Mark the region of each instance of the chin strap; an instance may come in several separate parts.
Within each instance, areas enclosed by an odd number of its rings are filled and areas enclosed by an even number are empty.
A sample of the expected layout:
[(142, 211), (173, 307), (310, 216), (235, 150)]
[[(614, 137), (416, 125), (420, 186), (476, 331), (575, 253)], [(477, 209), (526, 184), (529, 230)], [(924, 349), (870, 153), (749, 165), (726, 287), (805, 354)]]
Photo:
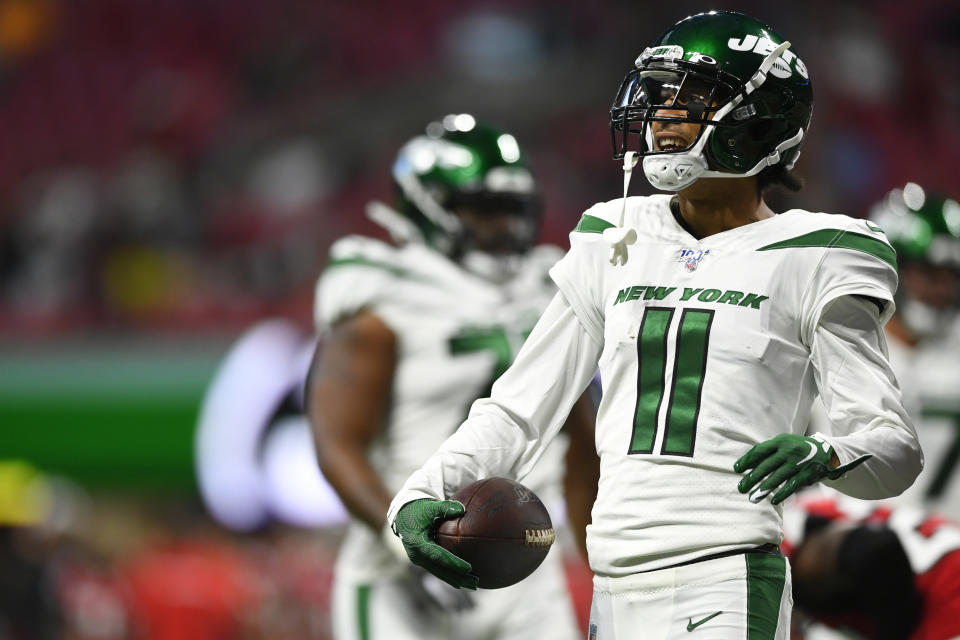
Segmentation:
[(624, 227), (625, 212), (627, 195), (633, 169), (636, 165), (638, 159), (635, 151), (627, 151), (624, 156), (623, 170), (624, 174), (624, 182), (622, 204), (618, 226), (608, 228), (603, 231), (603, 238), (612, 248), (610, 259), (610, 263), (615, 266), (619, 264), (626, 264), (628, 257), (628, 251), (627, 246), (634, 243), (638, 236), (634, 229)]

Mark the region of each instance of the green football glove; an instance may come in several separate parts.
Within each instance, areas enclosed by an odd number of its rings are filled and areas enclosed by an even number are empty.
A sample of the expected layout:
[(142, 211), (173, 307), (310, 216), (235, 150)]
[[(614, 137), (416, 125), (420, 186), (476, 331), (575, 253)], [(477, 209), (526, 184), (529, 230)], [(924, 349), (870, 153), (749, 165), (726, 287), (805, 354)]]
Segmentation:
[(478, 578), (470, 573), (472, 567), (468, 562), (456, 556), (437, 544), (433, 538), (435, 530), (441, 521), (462, 516), (465, 511), (464, 505), (456, 501), (439, 501), (428, 499), (419, 499), (405, 504), (398, 512), (393, 525), (393, 530), (400, 537), (410, 561), (423, 568), (454, 587), (475, 590), (478, 585)]
[(771, 503), (777, 505), (798, 490), (826, 478), (836, 479), (868, 459), (869, 455), (863, 456), (846, 465), (838, 466), (838, 460), (832, 447), (827, 443), (812, 437), (789, 434), (781, 434), (771, 439), (757, 444), (733, 464), (734, 471), (741, 473), (751, 469), (738, 483), (740, 493), (750, 493), (749, 500), (757, 504), (776, 490), (771, 499)]

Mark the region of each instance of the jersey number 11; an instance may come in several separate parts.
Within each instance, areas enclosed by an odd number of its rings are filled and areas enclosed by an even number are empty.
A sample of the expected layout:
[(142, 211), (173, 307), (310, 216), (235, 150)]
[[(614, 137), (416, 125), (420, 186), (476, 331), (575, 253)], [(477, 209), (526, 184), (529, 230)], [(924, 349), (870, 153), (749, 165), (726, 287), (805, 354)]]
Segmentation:
[[(659, 451), (663, 455), (693, 456), (702, 388), (706, 370), (710, 330), (714, 314), (712, 310), (684, 309), (680, 314), (675, 340), (671, 343), (667, 338), (677, 309), (666, 307), (647, 307), (642, 318), (637, 341), (638, 366), (637, 397), (629, 454), (650, 454), (654, 451), (662, 404), (666, 396), (668, 402), (663, 422), (664, 430)], [(666, 373), (671, 347), (673, 352), (673, 366), (670, 387), (666, 387)]]

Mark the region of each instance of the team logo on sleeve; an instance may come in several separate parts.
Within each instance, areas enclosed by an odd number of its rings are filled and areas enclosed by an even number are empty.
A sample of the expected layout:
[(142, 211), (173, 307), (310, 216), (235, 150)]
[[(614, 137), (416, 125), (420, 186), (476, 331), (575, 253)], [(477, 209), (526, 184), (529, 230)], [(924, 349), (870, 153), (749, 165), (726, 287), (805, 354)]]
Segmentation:
[(687, 248), (678, 250), (677, 258), (676, 261), (681, 263), (687, 271), (691, 272), (696, 271), (701, 261), (710, 253), (710, 249), (685, 249)]

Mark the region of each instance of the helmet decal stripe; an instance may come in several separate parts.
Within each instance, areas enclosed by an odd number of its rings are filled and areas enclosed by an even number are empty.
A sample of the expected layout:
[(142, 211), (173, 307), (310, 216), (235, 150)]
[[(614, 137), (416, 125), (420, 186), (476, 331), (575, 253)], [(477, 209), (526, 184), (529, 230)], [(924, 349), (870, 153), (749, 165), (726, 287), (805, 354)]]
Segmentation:
[(446, 211), (427, 192), (421, 183), (413, 173), (397, 172), (395, 176), (396, 180), (404, 189), (406, 194), (431, 221), (445, 230), (452, 233), (456, 232), (460, 226), (455, 217)]

